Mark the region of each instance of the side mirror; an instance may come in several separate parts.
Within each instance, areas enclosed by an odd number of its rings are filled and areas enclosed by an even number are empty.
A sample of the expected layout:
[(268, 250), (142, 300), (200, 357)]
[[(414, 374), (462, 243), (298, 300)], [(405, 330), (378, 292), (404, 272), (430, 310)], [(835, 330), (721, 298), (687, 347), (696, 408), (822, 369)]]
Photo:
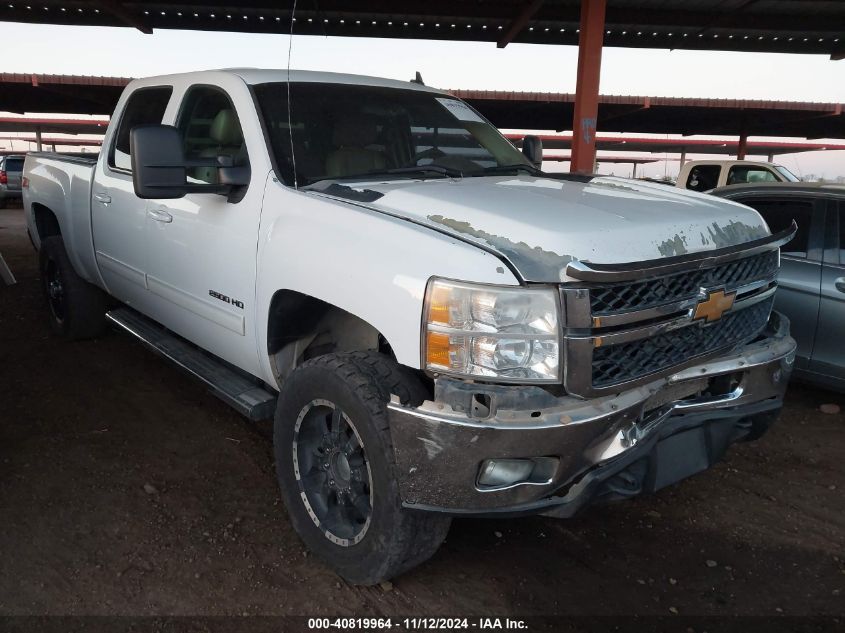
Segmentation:
[[(185, 160), (181, 135), (176, 127), (164, 125), (142, 125), (132, 129), (130, 135), (130, 150), (134, 189), (137, 196), (143, 199), (170, 199), (181, 198), (187, 193), (206, 193), (224, 195), (231, 201), (238, 201), (245, 193), (244, 189), (250, 182), (250, 166), (234, 166), (231, 156), (222, 156)], [(217, 183), (188, 182), (188, 169), (204, 168), (214, 171)]]
[(134, 191), (140, 199), (170, 199), (181, 198), (187, 193), (186, 178), (186, 169), (180, 134), (176, 127), (161, 125), (145, 125), (134, 127), (130, 133), (130, 152)]
[(522, 141), (522, 152), (535, 167), (539, 169), (542, 169), (543, 153), (542, 141), (537, 135), (526, 135)]

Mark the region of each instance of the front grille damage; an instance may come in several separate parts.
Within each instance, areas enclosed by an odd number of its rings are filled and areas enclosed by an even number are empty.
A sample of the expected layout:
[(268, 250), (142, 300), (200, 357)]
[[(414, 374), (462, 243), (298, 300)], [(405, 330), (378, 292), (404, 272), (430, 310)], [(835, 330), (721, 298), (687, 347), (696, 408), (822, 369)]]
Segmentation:
[(717, 322), (706, 325), (694, 324), (651, 337), (610, 346), (596, 348), (593, 353), (592, 366), (592, 384), (595, 389), (633, 380), (677, 366), (694, 358), (742, 343), (753, 338), (763, 330), (769, 318), (773, 302), (773, 297), (746, 308), (726, 315)]
[[(596, 395), (619, 386), (629, 387), (668, 373), (679, 367), (750, 341), (766, 327), (773, 305), (775, 282), (779, 261), (778, 251), (774, 249), (702, 268), (692, 263), (690, 269), (623, 282), (590, 283), (584, 287), (568, 286), (565, 290), (573, 315), (586, 314), (591, 325), (589, 336), (584, 336), (583, 320), (570, 322), (571, 332), (565, 339), (568, 366), (565, 383), (568, 392), (586, 396)], [(715, 322), (694, 321), (695, 305), (715, 289), (736, 294), (734, 305)], [(590, 366), (590, 373), (585, 376), (584, 365)]]

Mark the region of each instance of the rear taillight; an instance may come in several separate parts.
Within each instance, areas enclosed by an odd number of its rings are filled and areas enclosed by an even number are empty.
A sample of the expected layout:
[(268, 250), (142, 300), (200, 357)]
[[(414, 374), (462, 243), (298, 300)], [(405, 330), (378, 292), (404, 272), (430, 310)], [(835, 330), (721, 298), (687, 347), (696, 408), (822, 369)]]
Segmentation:
[(22, 188), (27, 189), (29, 185), (29, 181), (28, 177), (23, 177), (22, 180)]
[(0, 170), (0, 184), (7, 184), (8, 182), (7, 172), (3, 170)]

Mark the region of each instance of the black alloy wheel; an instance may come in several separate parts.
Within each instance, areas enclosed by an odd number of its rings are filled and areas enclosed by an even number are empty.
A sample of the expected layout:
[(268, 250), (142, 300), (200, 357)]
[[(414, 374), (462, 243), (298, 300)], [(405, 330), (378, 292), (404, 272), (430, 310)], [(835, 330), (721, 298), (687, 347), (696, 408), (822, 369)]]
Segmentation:
[(324, 399), (316, 399), (307, 404), (299, 414), (294, 428), (293, 459), (294, 472), (305, 507), (312, 520), (330, 541), (344, 547), (357, 544), (365, 536), (370, 525), (372, 513), (372, 476), (360, 435), (346, 413), (336, 404)]

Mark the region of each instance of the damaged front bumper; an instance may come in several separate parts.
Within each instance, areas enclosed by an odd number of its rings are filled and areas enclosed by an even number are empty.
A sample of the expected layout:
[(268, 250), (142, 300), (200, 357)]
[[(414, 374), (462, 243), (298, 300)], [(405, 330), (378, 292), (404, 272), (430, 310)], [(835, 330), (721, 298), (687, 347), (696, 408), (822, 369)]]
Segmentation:
[[(759, 437), (777, 416), (794, 361), (795, 342), (788, 334), (788, 320), (773, 312), (763, 338), (726, 354), (622, 393), (585, 401), (571, 396), (555, 397), (540, 388), (485, 385), (440, 378), (436, 386), (435, 399), (416, 407), (402, 406), (394, 396), (388, 408), (402, 499), (406, 507), (458, 515), (512, 515), (537, 513), (567, 517), (589, 504), (657, 490), (703, 470), (720, 460), (731, 443)], [(542, 475), (504, 486), (480, 485), (480, 470), (490, 460), (532, 460), (541, 466)]]

